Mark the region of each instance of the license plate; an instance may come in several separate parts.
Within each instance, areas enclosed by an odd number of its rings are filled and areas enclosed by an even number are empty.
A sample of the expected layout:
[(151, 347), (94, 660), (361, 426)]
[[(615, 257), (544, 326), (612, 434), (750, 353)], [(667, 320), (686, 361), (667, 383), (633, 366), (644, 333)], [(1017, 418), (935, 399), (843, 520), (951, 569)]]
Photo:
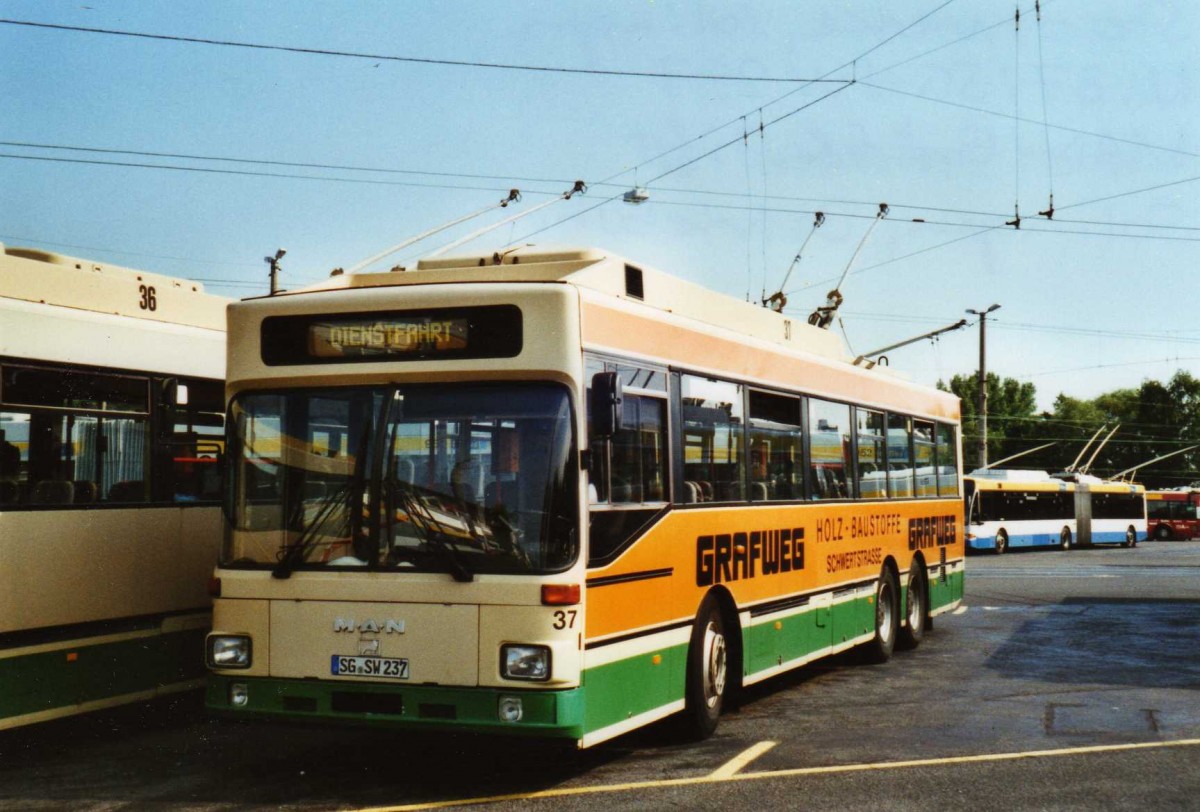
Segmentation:
[(338, 676), (380, 677), (386, 678), (409, 679), (409, 663), (408, 659), (387, 658), (368, 656), (346, 656), (332, 655), (331, 660), (331, 675)]

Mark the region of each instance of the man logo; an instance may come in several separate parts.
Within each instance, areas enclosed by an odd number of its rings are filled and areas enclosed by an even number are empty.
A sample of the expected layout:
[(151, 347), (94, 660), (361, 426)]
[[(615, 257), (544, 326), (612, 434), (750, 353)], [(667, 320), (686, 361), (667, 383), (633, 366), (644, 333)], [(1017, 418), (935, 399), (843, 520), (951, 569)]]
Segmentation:
[(352, 618), (344, 618), (338, 617), (333, 620), (333, 632), (338, 633), (344, 632), (349, 633), (358, 632), (366, 634), (379, 634), (381, 631), (386, 634), (405, 634), (405, 621), (389, 619), (382, 622), (372, 619), (368, 619), (358, 623)]

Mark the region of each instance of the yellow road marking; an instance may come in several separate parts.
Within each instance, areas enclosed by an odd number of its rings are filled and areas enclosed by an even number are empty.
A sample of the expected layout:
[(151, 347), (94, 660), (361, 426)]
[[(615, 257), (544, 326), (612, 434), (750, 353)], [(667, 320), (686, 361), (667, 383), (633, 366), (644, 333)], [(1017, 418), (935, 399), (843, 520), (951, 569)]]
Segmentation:
[(747, 765), (758, 757), (776, 746), (777, 742), (771, 741), (761, 741), (747, 749), (737, 756), (731, 759), (716, 770), (709, 774), (708, 778), (712, 780), (722, 780), (731, 778)]
[(1200, 739), (1185, 739), (1171, 741), (1119, 744), (1018, 752), (899, 761), (800, 768), (735, 774), (715, 778), (716, 773), (694, 777), (551, 789), (529, 792), (361, 809), (357, 812), (405, 812), (514, 801), (574, 796), (728, 782), (869, 771), (877, 771), (928, 766), (938, 766), (1093, 754), (1137, 750), (1200, 746)]

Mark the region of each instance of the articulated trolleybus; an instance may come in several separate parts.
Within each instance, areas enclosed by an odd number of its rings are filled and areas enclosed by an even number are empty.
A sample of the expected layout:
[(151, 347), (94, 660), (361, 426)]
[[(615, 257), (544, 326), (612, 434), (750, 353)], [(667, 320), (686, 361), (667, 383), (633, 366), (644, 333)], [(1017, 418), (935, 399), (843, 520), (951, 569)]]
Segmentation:
[(1074, 474), (1051, 475), (1042, 471), (993, 469), (975, 471), (964, 479), (967, 550), (1002, 553), (1011, 548), (1058, 548), (1066, 550), (1081, 546), (1112, 544), (1130, 547), (1147, 538), (1146, 493), (1142, 485), (1102, 480), (1093, 476)]
[(0, 246), (0, 730), (204, 685), (202, 648), (212, 606), (205, 589), (220, 547), (220, 454), (223, 444), (224, 299), (206, 294), (196, 283), (34, 250)]
[[(207, 639), (208, 707), (226, 716), (335, 720), (558, 737), (584, 748), (675, 713), (693, 736), (712, 733), (727, 692), (840, 650), (863, 645), (877, 661), (921, 640), (934, 616), (956, 607), (963, 594), (963, 558), (958, 399), (852, 363), (832, 334), (594, 250), (525, 249), (502, 254), (424, 261), (413, 271), (339, 276), (307, 290), (234, 304), (230, 312), (227, 538), (214, 583), (214, 629)], [(942, 472), (920, 490), (915, 459)]]

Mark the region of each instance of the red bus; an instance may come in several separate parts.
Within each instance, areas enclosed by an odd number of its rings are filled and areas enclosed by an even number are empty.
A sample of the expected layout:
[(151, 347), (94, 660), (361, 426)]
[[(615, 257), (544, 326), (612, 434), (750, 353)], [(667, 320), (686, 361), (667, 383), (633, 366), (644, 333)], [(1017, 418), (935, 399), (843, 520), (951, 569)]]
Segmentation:
[(1200, 490), (1192, 489), (1147, 491), (1148, 537), (1159, 540), (1178, 539), (1188, 539), (1200, 537), (1200, 520), (1197, 515), (1200, 504)]

